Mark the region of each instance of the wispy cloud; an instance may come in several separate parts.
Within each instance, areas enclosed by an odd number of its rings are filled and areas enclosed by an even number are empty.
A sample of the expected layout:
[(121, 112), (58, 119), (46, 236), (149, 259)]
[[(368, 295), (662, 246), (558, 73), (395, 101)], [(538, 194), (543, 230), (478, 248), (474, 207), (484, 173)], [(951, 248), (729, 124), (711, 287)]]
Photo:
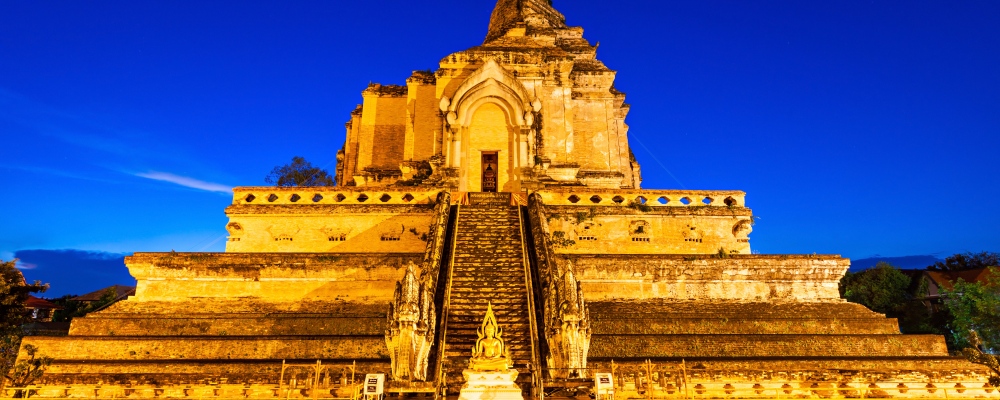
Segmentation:
[(37, 265), (33, 263), (28, 263), (19, 261), (16, 266), (17, 269), (26, 270), (32, 270), (37, 268)]
[(15, 170), (33, 173), (42, 174), (75, 179), (116, 184), (121, 182), (117, 181), (89, 176), (79, 173), (57, 169), (25, 165), (12, 165), (0, 164), (0, 170), (4, 169)]
[(173, 183), (182, 186), (206, 191), (230, 194), (232, 190), (232, 186), (208, 182), (188, 177), (180, 176), (168, 173), (151, 171), (144, 173), (136, 173), (133, 175), (149, 179)]

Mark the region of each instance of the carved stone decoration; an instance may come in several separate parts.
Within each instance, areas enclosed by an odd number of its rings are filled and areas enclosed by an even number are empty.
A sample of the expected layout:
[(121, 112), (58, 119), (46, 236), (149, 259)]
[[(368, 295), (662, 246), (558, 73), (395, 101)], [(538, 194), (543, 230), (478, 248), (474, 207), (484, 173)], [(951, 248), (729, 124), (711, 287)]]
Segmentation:
[(591, 335), (591, 331), (589, 323), (589, 315), (579, 283), (573, 273), (571, 264), (559, 279), (554, 279), (548, 287), (546, 298), (545, 332), (550, 351), (547, 363), (552, 378), (563, 378), (586, 377), (587, 357), (589, 350)]
[(735, 224), (732, 230), (734, 236), (738, 239), (748, 239), (748, 235), (752, 232), (752, 220), (741, 220)]
[(436, 320), (432, 292), (419, 282), (415, 273), (415, 266), (411, 261), (403, 278), (397, 285), (393, 301), (390, 305), (388, 316), (388, 328), (385, 334), (386, 344), (390, 353), (393, 379), (403, 381), (423, 381), (427, 379), (428, 357), (433, 343)]
[(236, 237), (242, 235), (244, 231), (240, 223), (236, 222), (231, 222), (225, 226), (231, 237)]
[(544, 291), (544, 333), (549, 350), (546, 360), (551, 378), (585, 377), (591, 336), (589, 314), (580, 285), (574, 275), (572, 262), (561, 263), (553, 252), (549, 225), (541, 196), (534, 192), (529, 198), (528, 205), (529, 213), (537, 254), (541, 286)]

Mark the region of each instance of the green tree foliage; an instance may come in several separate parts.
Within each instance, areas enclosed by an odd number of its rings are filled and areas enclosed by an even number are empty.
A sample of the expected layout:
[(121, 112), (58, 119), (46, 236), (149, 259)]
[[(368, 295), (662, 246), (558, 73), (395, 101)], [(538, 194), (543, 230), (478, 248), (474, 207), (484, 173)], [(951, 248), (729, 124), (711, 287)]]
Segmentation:
[(840, 283), (841, 296), (849, 301), (861, 304), (877, 312), (889, 314), (898, 312), (900, 307), (906, 304), (911, 297), (907, 292), (911, 279), (897, 268), (885, 262), (879, 262), (876, 266), (857, 273), (849, 273), (844, 276)]
[(7, 373), (11, 370), (15, 363), (20, 345), (21, 339), (21, 335), (11, 334), (6, 334), (1, 336), (0, 337), (0, 389), (4, 388), (8, 381), (6, 378)]
[(996, 266), (1000, 266), (1000, 253), (988, 252), (984, 251), (979, 253), (965, 253), (955, 254), (946, 258), (944, 261), (935, 263), (934, 265), (927, 267), (928, 270), (945, 271), (958, 271), (983, 268)]
[(971, 344), (964, 333), (975, 330), (982, 339), (982, 345), (990, 352), (1000, 350), (1000, 271), (995, 268), (991, 268), (989, 277), (986, 282), (966, 282), (960, 279), (954, 284), (952, 290), (944, 290), (944, 304), (952, 318), (949, 326), (954, 335), (955, 344), (961, 348), (967, 347)]
[(53, 303), (63, 307), (63, 309), (54, 311), (53, 322), (70, 322), (73, 318), (83, 316), (89, 313), (103, 308), (117, 300), (117, 292), (112, 288), (108, 288), (102, 294), (100, 300), (93, 302), (84, 302), (72, 300), (75, 295), (66, 295), (52, 301)]
[(971, 362), (986, 366), (991, 370), (991, 375), (988, 379), (988, 383), (994, 387), (1000, 387), (1000, 361), (996, 355), (986, 353), (980, 348), (982, 344), (979, 336), (976, 331), (971, 331), (967, 340), (970, 346), (963, 349), (962, 354)]
[(922, 279), (914, 285), (911, 278), (889, 263), (880, 262), (876, 266), (857, 273), (847, 273), (840, 282), (841, 296), (849, 301), (864, 305), (874, 311), (886, 314), (889, 318), (897, 318), (901, 333), (947, 334), (950, 315), (945, 311), (932, 313), (930, 307), (921, 300), (927, 294), (927, 282)]
[[(45, 369), (50, 366), (53, 360), (51, 357), (39, 356), (37, 348), (30, 344), (24, 346), (24, 351), (28, 357), (16, 362), (10, 370), (3, 376), (11, 387), (25, 387), (31, 384), (44, 374)], [(29, 393), (19, 390), (14, 395), (15, 398), (28, 397)]]
[(276, 167), (264, 178), (267, 184), (278, 186), (335, 186), (335, 178), (325, 170), (314, 166), (303, 158), (298, 156), (294, 156), (290, 164)]
[(22, 274), (16, 267), (17, 259), (5, 262), (0, 259), (0, 334), (7, 334), (13, 331), (19, 331), (22, 324), (27, 321), (28, 316), (25, 304), (30, 294), (47, 290), (48, 286), (37, 282), (33, 284), (27, 284)]
[[(0, 375), (5, 377), (16, 368), (15, 362), (23, 333), (22, 324), (28, 321), (28, 313), (25, 304), (30, 294), (44, 291), (49, 287), (38, 282), (27, 284), (22, 274), (16, 267), (17, 259), (10, 261), (0, 261)], [(1, 379), (0, 387), (4, 386), (8, 379)]]

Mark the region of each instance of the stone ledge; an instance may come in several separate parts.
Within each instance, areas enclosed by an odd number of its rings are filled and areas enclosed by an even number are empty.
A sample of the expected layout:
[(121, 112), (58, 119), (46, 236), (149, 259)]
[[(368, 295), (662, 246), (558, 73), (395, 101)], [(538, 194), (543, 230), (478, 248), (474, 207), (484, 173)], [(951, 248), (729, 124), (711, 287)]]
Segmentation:
[(849, 266), (849, 260), (834, 255), (814, 256), (783, 256), (733, 255), (718, 257), (710, 255), (606, 254), (561, 254), (555, 261), (572, 265), (588, 301), (627, 299), (657, 299), (764, 302), (790, 301), (795, 302), (842, 302), (838, 289), (839, 281)]
[(621, 318), (607, 318), (595, 315), (592, 311), (591, 316), (591, 328), (594, 335), (612, 335), (621, 333), (636, 334), (899, 334), (899, 329), (895, 319), (776, 319), (758, 319), (751, 317), (736, 320), (724, 318), (673, 318), (666, 316), (660, 319), (648, 318), (625, 319)]
[[(334, 359), (346, 360), (365, 359), (389, 359), (382, 335), (376, 336), (191, 336), (187, 337), (169, 336), (118, 337), (112, 336), (25, 337), (22, 343), (35, 345), (41, 354), (55, 358), (55, 365), (70, 360), (102, 360), (106, 361), (163, 360), (235, 360)], [(22, 353), (19, 358), (27, 357)]]
[[(422, 259), (423, 254), (409, 253), (136, 253), (125, 258), (131, 274), (138, 280), (153, 278), (184, 278), (231, 277), (236, 279), (249, 278), (257, 280), (270, 278), (288, 280), (341, 276), (348, 270), (359, 272), (364, 271), (367, 276), (383, 268), (401, 271), (409, 261), (419, 263)], [(393, 272), (393, 280), (398, 279)]]
[(585, 204), (581, 203), (577, 205), (546, 205), (546, 212), (550, 215), (574, 215), (579, 212), (593, 210), (593, 216), (691, 216), (730, 217), (747, 217), (752, 215), (751, 209), (743, 207), (723, 207), (701, 206), (675, 207), (654, 207), (646, 211), (626, 205), (603, 205)]
[(927, 356), (946, 357), (948, 353), (943, 336), (933, 335), (895, 335), (613, 335), (593, 335), (588, 358), (595, 359), (694, 358), (718, 358), (725, 359), (782, 357), (822, 358), (827, 357), (920, 357)]
[(339, 205), (317, 204), (287, 205), (278, 204), (276, 205), (231, 205), (225, 208), (225, 212), (229, 217), (251, 215), (264, 215), (268, 214), (284, 216), (301, 215), (373, 215), (387, 214), (392, 215), (417, 215), (434, 214), (434, 204), (392, 205), (371, 204), (359, 205)]
[(385, 324), (384, 306), (382, 315), (367, 318), (349, 317), (310, 316), (306, 317), (296, 315), (251, 317), (226, 315), (194, 317), (175, 317), (134, 315), (130, 317), (120, 316), (116, 318), (108, 318), (103, 315), (74, 319), (70, 333), (71, 336), (173, 336), (216, 336), (223, 334), (232, 336), (285, 335), (378, 336), (384, 334)]

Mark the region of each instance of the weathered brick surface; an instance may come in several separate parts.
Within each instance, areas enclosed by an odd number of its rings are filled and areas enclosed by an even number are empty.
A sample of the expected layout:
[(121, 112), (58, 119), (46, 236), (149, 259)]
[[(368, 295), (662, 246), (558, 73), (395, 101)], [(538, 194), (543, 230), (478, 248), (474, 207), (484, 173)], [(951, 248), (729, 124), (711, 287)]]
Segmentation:
[(339, 359), (343, 360), (366, 359), (388, 359), (382, 336), (253, 336), (249, 337), (227, 336), (163, 336), (127, 337), (105, 336), (76, 336), (69, 340), (59, 337), (45, 337), (37, 336), (25, 338), (25, 343), (34, 345), (44, 354), (51, 355), (57, 363), (68, 360), (117, 360), (121, 361), (140, 360), (216, 360)]
[(837, 282), (849, 266), (848, 260), (835, 256), (779, 256), (733, 255), (722, 259), (713, 256), (592, 254), (587, 255), (563, 254), (558, 260), (574, 265), (585, 294), (589, 300), (614, 299), (653, 299), (658, 298), (688, 300), (734, 300), (754, 302), (769, 301), (840, 301)]
[(792, 334), (772, 335), (715, 335), (701, 334), (679, 335), (645, 335), (616, 334), (612, 335), (593, 335), (589, 357), (593, 359), (702, 358), (752, 358), (787, 357), (809, 358), (818, 357), (894, 357), (947, 356), (947, 349), (943, 337), (938, 335), (799, 335)]

